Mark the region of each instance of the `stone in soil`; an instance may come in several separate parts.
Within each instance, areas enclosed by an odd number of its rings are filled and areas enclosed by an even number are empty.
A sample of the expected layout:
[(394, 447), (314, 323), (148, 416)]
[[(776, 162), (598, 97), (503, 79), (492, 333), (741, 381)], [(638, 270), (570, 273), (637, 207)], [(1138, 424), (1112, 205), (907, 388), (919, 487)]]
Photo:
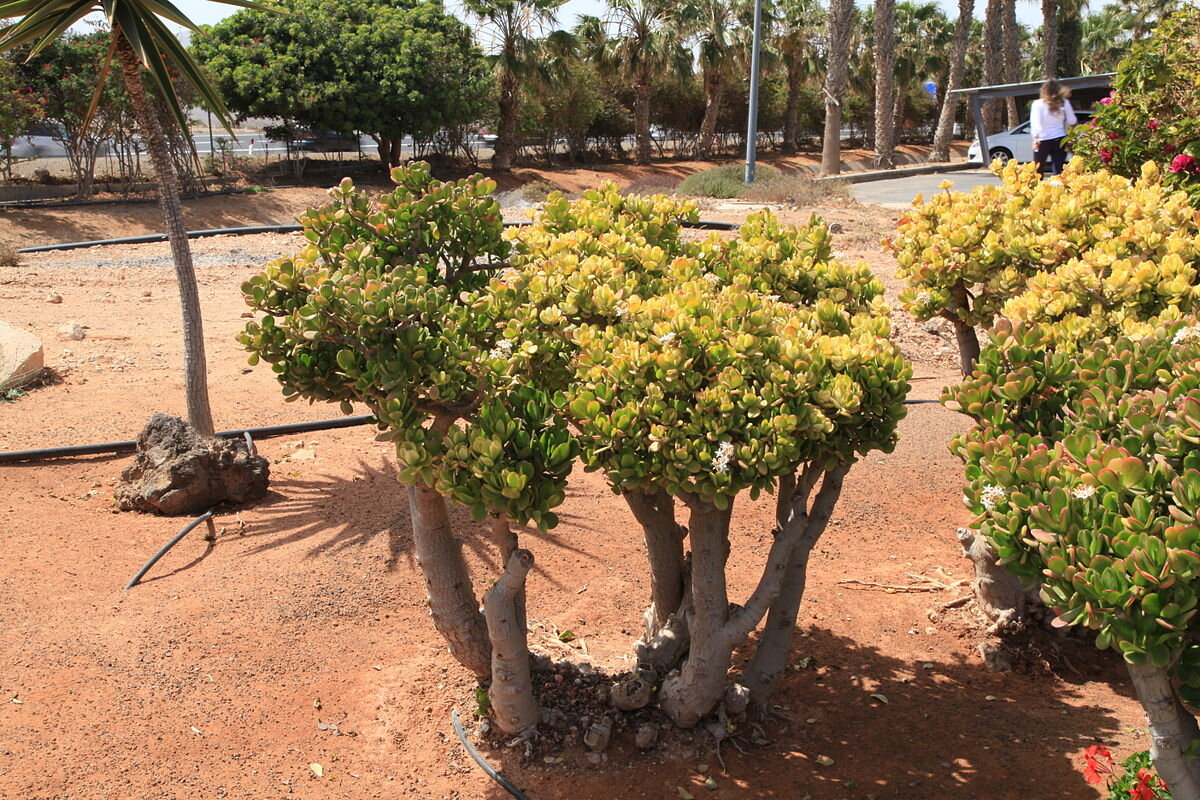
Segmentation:
[(58, 338), (71, 341), (81, 341), (87, 336), (84, 327), (79, 323), (75, 321), (71, 321), (61, 326), (58, 330)]
[(156, 413), (138, 436), (136, 462), (124, 470), (114, 494), (120, 510), (152, 511), (168, 515), (195, 514), (221, 503), (240, 504), (266, 495), (269, 482), (269, 464), (266, 458), (249, 453), (245, 441), (238, 439), (203, 438), (187, 423), (177, 417)]
[(44, 352), (41, 340), (32, 334), (0, 320), (0, 391), (19, 387), (38, 379), (44, 373)]

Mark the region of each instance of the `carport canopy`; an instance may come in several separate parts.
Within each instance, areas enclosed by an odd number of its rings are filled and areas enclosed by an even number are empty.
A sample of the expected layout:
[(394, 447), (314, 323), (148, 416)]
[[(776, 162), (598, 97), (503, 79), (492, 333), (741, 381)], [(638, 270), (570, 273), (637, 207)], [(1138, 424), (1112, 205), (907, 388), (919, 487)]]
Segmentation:
[[(970, 101), (978, 139), (980, 144), (980, 156), (986, 166), (988, 162), (988, 146), (982, 111), (982, 105), (985, 100), (1013, 97), (1036, 99), (1044, 80), (1020, 83), (957, 89), (951, 93), (965, 95)], [(1111, 88), (1116, 73), (1098, 74), (1057, 79), (1060, 84), (1070, 89), (1075, 99), (1096, 100), (1107, 95)]]

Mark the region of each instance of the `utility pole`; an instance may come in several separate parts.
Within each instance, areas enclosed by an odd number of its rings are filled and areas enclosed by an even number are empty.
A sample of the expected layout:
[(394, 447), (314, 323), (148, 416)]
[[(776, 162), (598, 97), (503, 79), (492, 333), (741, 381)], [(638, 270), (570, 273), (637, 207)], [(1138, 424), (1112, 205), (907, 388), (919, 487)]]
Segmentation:
[(755, 181), (756, 161), (756, 151), (759, 83), (761, 35), (762, 0), (755, 0), (755, 7), (753, 27), (753, 39), (749, 97), (749, 107), (747, 131), (746, 162), (744, 182), (748, 185)]

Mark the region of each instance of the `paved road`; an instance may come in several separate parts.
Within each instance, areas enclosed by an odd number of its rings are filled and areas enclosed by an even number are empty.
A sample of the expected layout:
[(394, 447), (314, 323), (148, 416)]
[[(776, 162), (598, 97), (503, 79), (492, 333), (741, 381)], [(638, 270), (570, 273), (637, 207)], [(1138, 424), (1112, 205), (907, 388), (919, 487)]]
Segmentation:
[(909, 208), (917, 193), (927, 197), (936, 192), (943, 179), (954, 183), (954, 190), (969, 191), (978, 186), (993, 184), (999, 184), (999, 179), (984, 169), (971, 169), (951, 173), (914, 176), (855, 184), (851, 187), (854, 198), (861, 202), (877, 204), (890, 208)]

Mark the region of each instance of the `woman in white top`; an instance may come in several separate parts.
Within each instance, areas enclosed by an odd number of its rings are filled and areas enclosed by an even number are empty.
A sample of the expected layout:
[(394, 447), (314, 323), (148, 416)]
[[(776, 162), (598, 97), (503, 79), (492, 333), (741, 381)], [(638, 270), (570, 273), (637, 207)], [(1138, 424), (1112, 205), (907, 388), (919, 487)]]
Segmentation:
[(1068, 127), (1077, 123), (1077, 118), (1068, 99), (1069, 90), (1052, 78), (1043, 84), (1040, 91), (1040, 98), (1032, 103), (1030, 112), (1032, 143), (1035, 160), (1039, 165), (1050, 161), (1049, 175), (1057, 175), (1061, 173), (1066, 159), (1066, 154), (1061, 145)]

